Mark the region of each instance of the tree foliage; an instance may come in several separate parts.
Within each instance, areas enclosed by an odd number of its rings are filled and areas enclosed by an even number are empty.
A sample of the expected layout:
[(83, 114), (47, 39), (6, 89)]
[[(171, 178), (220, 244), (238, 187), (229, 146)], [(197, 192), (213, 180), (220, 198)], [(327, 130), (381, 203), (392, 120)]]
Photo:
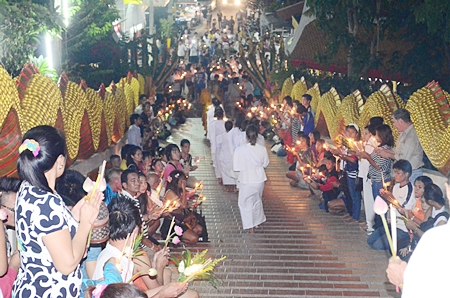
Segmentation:
[(51, 11), (47, 6), (29, 1), (12, 1), (0, 0), (0, 60), (4, 68), (13, 75), (17, 75), (30, 56), (34, 56), (41, 40), (46, 32), (50, 32), (54, 36), (59, 34), (60, 30), (61, 19), (55, 14), (53, 8)]

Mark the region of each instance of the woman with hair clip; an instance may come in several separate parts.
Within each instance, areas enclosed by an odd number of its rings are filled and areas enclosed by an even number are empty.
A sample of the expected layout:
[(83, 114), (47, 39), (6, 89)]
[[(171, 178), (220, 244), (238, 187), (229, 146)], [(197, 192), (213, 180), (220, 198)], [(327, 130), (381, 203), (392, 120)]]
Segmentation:
[(260, 224), (264, 223), (266, 219), (263, 208), (262, 200), (262, 196), (264, 188), (264, 183), (267, 179), (264, 169), (268, 166), (269, 162), (267, 151), (265, 147), (257, 143), (258, 134), (258, 130), (254, 125), (249, 125), (246, 130), (246, 135), (248, 143), (240, 146), (236, 149), (233, 158), (233, 163), (234, 171), (239, 172), (238, 180), (239, 182), (239, 191), (238, 202), (244, 229), (249, 229), (250, 233), (254, 233), (254, 228), (258, 228)]
[(164, 239), (167, 236), (171, 221), (173, 216), (175, 216), (175, 222), (183, 228), (183, 234), (181, 238), (182, 241), (187, 244), (194, 244), (199, 241), (199, 237), (203, 232), (203, 227), (194, 219), (188, 222), (188, 217), (192, 219), (193, 213), (189, 213), (187, 209), (188, 204), (186, 196), (186, 186), (187, 180), (185, 175), (182, 171), (176, 170), (171, 172), (167, 180), (167, 185), (165, 195), (163, 199), (164, 204), (168, 201), (178, 203), (178, 208), (172, 211), (170, 215), (166, 216), (161, 227), (161, 235)]
[(67, 208), (62, 199), (55, 190), (56, 179), (64, 173), (66, 160), (66, 145), (65, 138), (56, 128), (49, 126), (39, 126), (31, 129), (24, 135), (22, 144), (19, 148), (19, 155), (17, 165), (19, 175), (24, 180), (19, 190), (15, 207), (15, 224), (21, 261), (21, 265), (13, 289), (13, 297), (79, 297), (82, 275), (80, 271), (80, 262), (86, 250), (88, 236), (99, 212), (100, 205), (103, 199), (103, 192), (89, 193), (85, 200), (81, 200), (71, 211)]

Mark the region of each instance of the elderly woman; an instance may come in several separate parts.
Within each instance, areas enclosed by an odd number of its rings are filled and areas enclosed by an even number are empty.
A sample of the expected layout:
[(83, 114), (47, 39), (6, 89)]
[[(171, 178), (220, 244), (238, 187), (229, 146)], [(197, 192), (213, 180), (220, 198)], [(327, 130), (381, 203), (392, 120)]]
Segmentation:
[(39, 126), (31, 129), (24, 135), (22, 144), (19, 148), (19, 155), (17, 165), (19, 175), (24, 180), (17, 194), (17, 200), (15, 206), (15, 223), (21, 262), (19, 272), (14, 283), (13, 292), (14, 297), (78, 297), (82, 279), (82, 275), (80, 271), (80, 262), (85, 252), (89, 233), (99, 212), (100, 205), (103, 199), (103, 194), (99, 191), (93, 196), (89, 194), (90, 199), (82, 200), (70, 211), (60, 196), (55, 190), (56, 179), (64, 173), (66, 161), (66, 143), (64, 137), (56, 128), (49, 126)]

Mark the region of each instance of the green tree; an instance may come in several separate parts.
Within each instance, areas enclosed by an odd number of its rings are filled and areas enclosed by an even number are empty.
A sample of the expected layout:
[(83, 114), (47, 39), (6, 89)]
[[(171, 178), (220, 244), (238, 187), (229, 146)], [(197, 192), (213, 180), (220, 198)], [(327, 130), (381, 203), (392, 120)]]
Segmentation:
[(30, 1), (12, 1), (0, 0), (0, 60), (3, 67), (14, 76), (18, 74), (30, 56), (34, 55), (45, 33), (49, 32), (54, 36), (60, 34), (60, 28), (61, 20), (54, 10), (50, 10), (48, 5), (41, 4), (49, 4), (42, 1), (39, 3), (34, 3)]

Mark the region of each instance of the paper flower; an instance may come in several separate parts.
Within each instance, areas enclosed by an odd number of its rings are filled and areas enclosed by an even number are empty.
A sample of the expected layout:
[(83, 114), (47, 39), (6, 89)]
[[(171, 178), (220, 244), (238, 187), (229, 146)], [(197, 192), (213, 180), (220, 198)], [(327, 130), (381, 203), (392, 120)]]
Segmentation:
[(157, 270), (154, 268), (150, 268), (148, 271), (149, 276), (153, 277), (157, 275)]
[(172, 243), (176, 245), (180, 243), (181, 242), (178, 236), (176, 236), (172, 239)]
[(101, 295), (104, 290), (108, 285), (109, 284), (100, 284), (96, 286), (92, 293), (93, 297), (97, 298), (101, 297)]
[(179, 226), (175, 226), (174, 228), (175, 232), (178, 236), (182, 236), (183, 232), (183, 229)]
[(379, 196), (377, 196), (374, 203), (374, 212), (379, 215), (384, 215), (388, 210), (388, 206), (386, 202)]
[(8, 216), (8, 214), (5, 209), (0, 209), (0, 220), (3, 221), (7, 220)]

